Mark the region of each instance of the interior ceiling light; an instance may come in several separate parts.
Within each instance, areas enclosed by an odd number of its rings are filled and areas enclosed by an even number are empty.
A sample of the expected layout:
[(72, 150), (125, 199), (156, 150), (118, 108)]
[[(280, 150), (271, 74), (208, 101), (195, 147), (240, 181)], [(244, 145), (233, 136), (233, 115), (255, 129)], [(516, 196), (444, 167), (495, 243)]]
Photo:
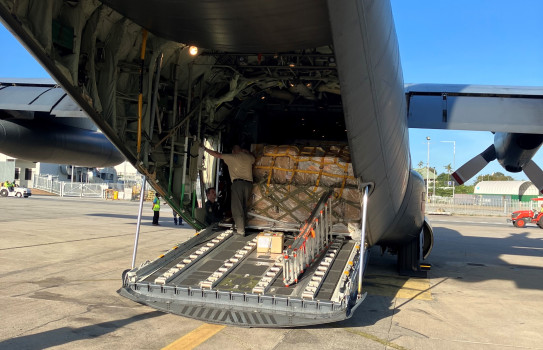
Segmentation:
[(192, 56), (194, 56), (198, 54), (198, 48), (195, 46), (190, 46), (189, 49), (189, 54)]

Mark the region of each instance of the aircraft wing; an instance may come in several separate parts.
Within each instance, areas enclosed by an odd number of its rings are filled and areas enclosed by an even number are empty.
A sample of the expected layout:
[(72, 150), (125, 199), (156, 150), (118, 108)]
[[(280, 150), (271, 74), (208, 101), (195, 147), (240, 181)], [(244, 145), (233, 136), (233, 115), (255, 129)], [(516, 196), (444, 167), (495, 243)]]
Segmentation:
[(452, 174), (456, 184), (460, 185), (466, 182), (485, 167), (489, 162), (496, 159), (508, 172), (524, 172), (543, 194), (543, 172), (531, 159), (543, 144), (543, 124), (541, 120), (543, 105), (543, 87), (522, 87), (471, 85), (419, 84), (406, 85), (405, 89), (408, 108), (408, 126), (412, 128), (490, 131), (494, 132), (494, 143), (485, 150), (460, 167)]
[(543, 87), (492, 86), (486, 85), (425, 84), (408, 84), (405, 88), (406, 97), (408, 106), (408, 127), (413, 128), (466, 130), (535, 134), (543, 134), (543, 125), (541, 115), (543, 108)]
[(98, 130), (96, 126), (88, 116), (70, 96), (52, 79), (26, 79), (0, 78), (0, 152), (12, 157), (34, 161), (97, 167), (112, 166), (120, 163), (125, 159), (111, 142)]
[[(65, 117), (84, 118), (88, 119), (87, 115), (53, 79), (26, 79), (0, 78), (0, 110), (12, 111), (39, 112), (44, 112), (57, 117)], [(86, 123), (89, 129), (96, 130), (96, 126), (92, 123)]]

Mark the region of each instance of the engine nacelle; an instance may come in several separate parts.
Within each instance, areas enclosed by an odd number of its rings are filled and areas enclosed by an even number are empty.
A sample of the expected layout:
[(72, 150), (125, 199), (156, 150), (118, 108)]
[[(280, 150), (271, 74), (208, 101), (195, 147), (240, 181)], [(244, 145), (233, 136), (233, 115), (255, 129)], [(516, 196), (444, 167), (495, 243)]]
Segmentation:
[(22, 121), (13, 122), (6, 120), (0, 120), (0, 152), (15, 158), (43, 162), (67, 164), (72, 164), (80, 166), (101, 167), (113, 166), (121, 163), (126, 159), (105, 136), (99, 132), (69, 126), (52, 122)]
[(509, 172), (518, 172), (522, 171), (524, 166), (529, 162), (542, 145), (543, 141), (543, 135), (539, 134), (520, 134), (496, 132), (494, 138), (494, 144), (496, 153), (496, 157), (499, 163)]

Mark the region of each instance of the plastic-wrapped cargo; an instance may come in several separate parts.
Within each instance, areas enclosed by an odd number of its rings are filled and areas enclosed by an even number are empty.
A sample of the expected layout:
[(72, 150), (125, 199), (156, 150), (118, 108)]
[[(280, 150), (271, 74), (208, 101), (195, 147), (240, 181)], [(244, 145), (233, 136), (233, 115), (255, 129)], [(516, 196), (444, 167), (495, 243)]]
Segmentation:
[(295, 146), (257, 146), (253, 147), (257, 156), (253, 174), (257, 182), (265, 181), (266, 183), (283, 184), (308, 185), (329, 187), (356, 187), (357, 183), (354, 177), (348, 146), (327, 146), (311, 147), (307, 146), (299, 148)]
[(256, 156), (256, 160), (253, 173), (255, 180), (251, 205), (249, 211), (249, 226), (268, 226), (272, 224), (279, 227), (297, 227), (305, 221), (324, 192), (330, 188), (334, 189), (332, 208), (335, 226), (333, 231), (348, 233), (348, 223), (359, 223), (361, 218), (360, 205), (360, 194), (353, 174), (349, 151), (347, 146), (296, 147), (292, 146), (262, 146), (256, 145), (252, 148)]

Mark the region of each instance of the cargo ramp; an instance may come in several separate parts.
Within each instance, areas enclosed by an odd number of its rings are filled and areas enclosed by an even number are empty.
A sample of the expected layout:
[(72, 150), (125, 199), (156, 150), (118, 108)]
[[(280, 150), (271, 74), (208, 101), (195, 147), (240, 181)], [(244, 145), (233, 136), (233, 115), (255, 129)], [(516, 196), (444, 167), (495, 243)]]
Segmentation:
[(332, 204), (333, 190), (323, 194), (303, 226), (295, 233), (249, 228), (245, 237), (237, 234), (230, 229), (214, 225), (202, 230), (189, 240), (170, 249), (167, 253), (124, 274), (122, 287), (118, 292), (127, 298), (163, 311), (213, 323), (252, 327), (285, 327), (302, 326), (340, 321), (349, 318), (364, 298), (357, 290), (360, 262), (360, 242), (333, 231)]

